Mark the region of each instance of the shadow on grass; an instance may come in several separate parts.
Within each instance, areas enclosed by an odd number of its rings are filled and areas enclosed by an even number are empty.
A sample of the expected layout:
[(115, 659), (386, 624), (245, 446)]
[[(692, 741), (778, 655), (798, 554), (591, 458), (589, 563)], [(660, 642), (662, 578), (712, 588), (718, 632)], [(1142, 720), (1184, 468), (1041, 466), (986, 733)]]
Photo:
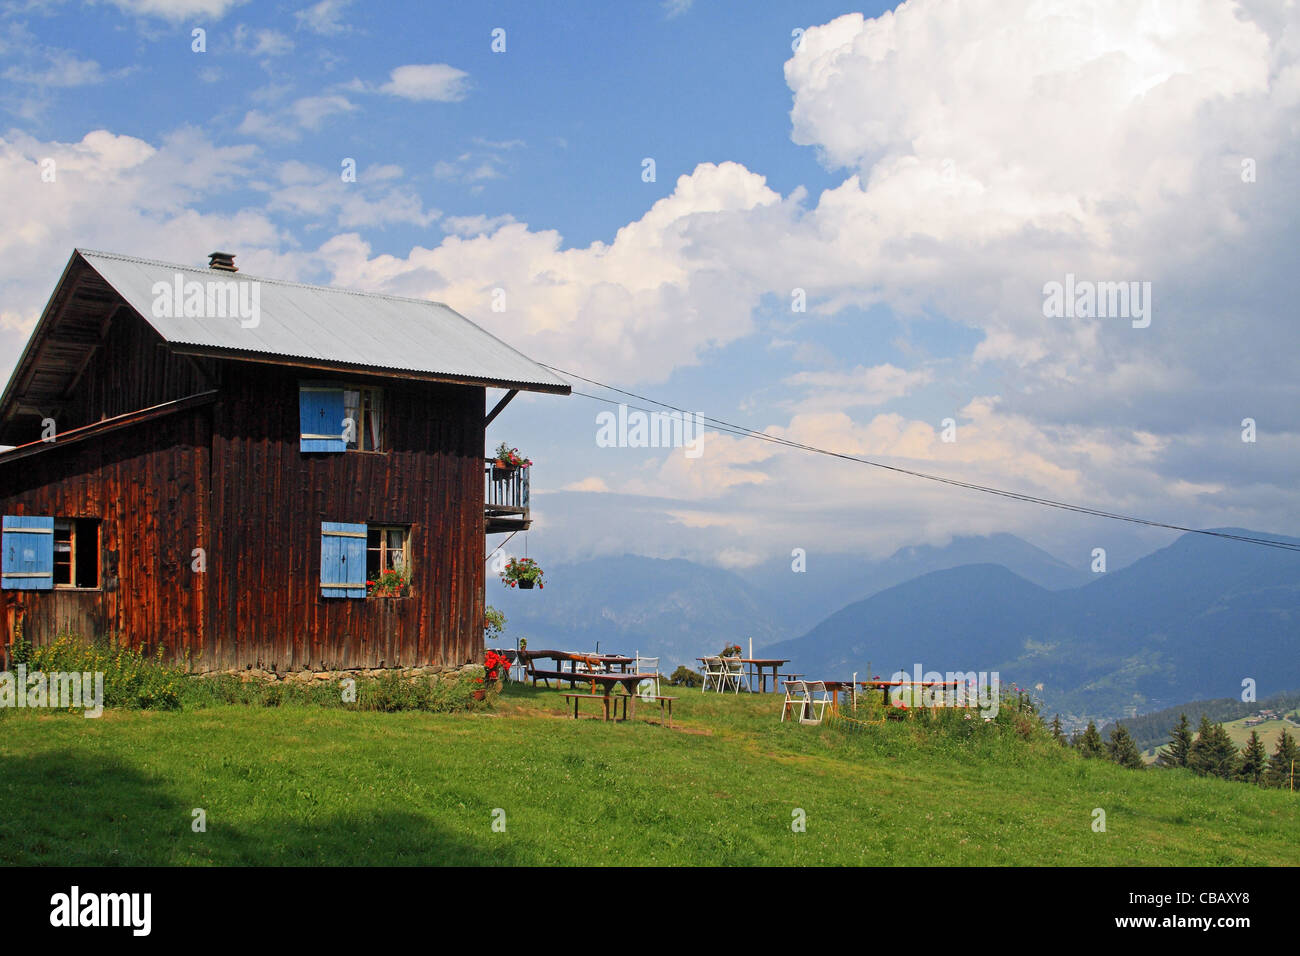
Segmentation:
[(180, 799), (165, 781), (145, 775), (138, 768), (114, 759), (53, 751), (36, 757), (6, 758), (0, 778), (0, 865), (38, 866), (303, 865), (363, 866), (440, 865), (527, 865), (533, 861), (525, 848), (514, 845), (507, 833), (493, 833), (485, 810), (482, 839), (472, 842), (418, 813), (393, 811), (322, 816), (314, 819), (293, 820), (294, 807), (284, 806), (282, 816), (253, 825), (234, 826), (222, 820), (222, 807), (206, 806), (206, 832), (193, 832), (194, 810), (204, 802)]

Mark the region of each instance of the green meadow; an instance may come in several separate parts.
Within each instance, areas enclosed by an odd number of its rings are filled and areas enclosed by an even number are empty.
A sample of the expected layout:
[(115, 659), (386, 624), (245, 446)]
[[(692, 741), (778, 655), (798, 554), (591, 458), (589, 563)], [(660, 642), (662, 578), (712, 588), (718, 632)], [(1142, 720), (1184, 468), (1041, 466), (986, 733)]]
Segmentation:
[[(780, 697), (680, 692), (671, 729), (659, 724), (659, 710), (643, 705), (632, 722), (572, 721), (558, 692), (512, 685), (488, 710), (445, 714), (408, 709), (389, 713), (299, 703), (274, 706), (220, 703), (174, 710), (108, 710), (98, 720), (59, 712), (7, 711), (0, 718), (0, 863), (28, 865), (715, 864), (764, 865), (1300, 865), (1300, 798), (1287, 792), (1197, 777), (1186, 771), (1132, 771), (1064, 751), (1034, 722), (1004, 710), (996, 722), (962, 721), (960, 713), (875, 724), (806, 726), (779, 722)], [(1094, 830), (1097, 808), (1105, 812), (1105, 833)], [(196, 811), (202, 811), (206, 829), (195, 832)]]

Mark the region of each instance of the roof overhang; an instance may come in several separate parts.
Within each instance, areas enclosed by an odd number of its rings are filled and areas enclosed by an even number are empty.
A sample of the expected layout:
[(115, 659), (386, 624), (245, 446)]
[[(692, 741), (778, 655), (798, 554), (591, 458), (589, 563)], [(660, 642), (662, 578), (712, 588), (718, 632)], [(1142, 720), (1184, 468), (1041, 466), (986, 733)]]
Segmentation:
[(225, 360), (261, 363), (315, 370), (356, 373), (404, 380), (478, 386), (566, 395), (571, 394), (571, 386), (526, 382), (517, 382), (504, 379), (460, 376), (434, 372), (425, 372), (331, 361), (243, 350), (169, 343), (169, 348), (176, 354)]
[[(119, 310), (127, 309), (159, 334), (160, 344), (177, 354), (227, 361), (257, 362), (321, 371), (349, 372), (402, 380), (444, 383), (568, 395), (570, 384), (440, 303), (296, 284), (77, 249), (72, 253), (0, 397), (0, 444), (30, 436), (17, 423), (56, 414), (70, 397)], [(152, 315), (149, 300), (154, 281), (174, 273), (188, 280), (256, 282), (264, 287), (263, 301), (273, 313), (264, 319), (265, 328), (245, 333), (238, 321), (165, 320)], [(349, 358), (333, 357), (330, 353), (356, 353)], [(231, 342), (248, 341), (249, 347), (231, 346)]]
[(210, 390), (195, 395), (106, 419), (53, 436), (50, 441), (38, 440), (0, 452), (0, 465), (58, 449), (82, 441), (95, 438), (114, 431), (213, 403), (218, 395), (217, 390)]

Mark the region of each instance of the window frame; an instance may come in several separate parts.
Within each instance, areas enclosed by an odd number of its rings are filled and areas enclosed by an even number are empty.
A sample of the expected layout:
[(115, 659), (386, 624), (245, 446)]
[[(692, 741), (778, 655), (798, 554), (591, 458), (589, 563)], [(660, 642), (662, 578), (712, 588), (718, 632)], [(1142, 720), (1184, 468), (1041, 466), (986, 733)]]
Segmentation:
[[(356, 414), (354, 420), (354, 441), (344, 443), (344, 451), (378, 454), (386, 453), (385, 442), (384, 389), (378, 386), (358, 385), (345, 385), (343, 389), (345, 419), (350, 417), (349, 395), (356, 395)], [(363, 447), (368, 441), (374, 447)]]
[[(372, 575), (370, 558), (372, 554), (377, 551), (379, 564), (374, 572), (375, 577), (393, 568), (384, 566), (388, 555), (396, 553), (398, 549), (390, 548), (386, 543), (386, 533), (396, 531), (402, 533), (402, 546), (400, 550), (402, 557), (401, 567), (405, 568), (409, 577), (411, 570), (411, 547), (412, 525), (384, 524), (371, 524), (367, 523), (366, 564), (366, 572), (368, 580)], [(379, 547), (371, 547), (370, 534), (378, 534)]]
[[(93, 518), (54, 517), (53, 554), (51, 578), (52, 591), (96, 591), (102, 589), (102, 520)], [(87, 547), (91, 548), (94, 558), (94, 585), (78, 585), (79, 553)], [(67, 531), (67, 557), (68, 583), (59, 583), (59, 567), (61, 531)], [(85, 536), (92, 538), (90, 542), (84, 541)]]
[[(301, 454), (326, 454), (331, 455), (343, 453), (387, 454), (386, 401), (387, 388), (383, 385), (337, 380), (300, 380), (297, 384), (299, 395), (299, 438)], [(340, 410), (342, 423), (352, 420), (354, 439), (350, 441), (345, 440), (346, 426), (342, 427), (338, 435), (321, 434), (309, 430), (313, 423), (304, 421), (309, 405), (303, 396), (312, 393), (333, 394)], [(332, 445), (330, 447), (301, 447), (307, 443)], [(354, 395), (356, 404), (349, 404)]]

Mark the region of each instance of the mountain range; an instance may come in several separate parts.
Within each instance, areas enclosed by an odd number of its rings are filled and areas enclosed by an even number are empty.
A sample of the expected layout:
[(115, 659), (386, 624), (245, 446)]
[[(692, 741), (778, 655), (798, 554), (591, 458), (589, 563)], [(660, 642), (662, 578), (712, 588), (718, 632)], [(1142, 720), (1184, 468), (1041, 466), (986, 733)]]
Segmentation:
[(827, 678), (905, 670), (999, 671), (1003, 682), (1037, 689), (1050, 709), (1077, 716), (1115, 717), (1195, 699), (1240, 693), (1242, 679), (1254, 679), (1261, 695), (1300, 684), (1300, 554), (1191, 533), (1128, 566), (1098, 574), (1070, 565), (1011, 534), (956, 538), (945, 546), (907, 547), (880, 561), (853, 555), (809, 555), (803, 573), (783, 559), (738, 572), (691, 562), (627, 555), (547, 568), (546, 590), (525, 592), (490, 587), (488, 601), (508, 614), (507, 641), (527, 636), (531, 647), (619, 651), (660, 657), (664, 673), (733, 642), (791, 662), (789, 670)]
[(1051, 708), (1078, 715), (1116, 716), (1199, 698), (1240, 694), (1245, 680), (1255, 681), (1260, 696), (1300, 685), (1300, 554), (1192, 533), (1120, 570), (1099, 574), (1084, 586), (1051, 592), (995, 564), (970, 565), (933, 572), (844, 607), (800, 637), (764, 648), (771, 656), (792, 658), (792, 669), (831, 676), (870, 669), (883, 675), (921, 663), (926, 671), (999, 671), (1003, 682), (1037, 690)]

